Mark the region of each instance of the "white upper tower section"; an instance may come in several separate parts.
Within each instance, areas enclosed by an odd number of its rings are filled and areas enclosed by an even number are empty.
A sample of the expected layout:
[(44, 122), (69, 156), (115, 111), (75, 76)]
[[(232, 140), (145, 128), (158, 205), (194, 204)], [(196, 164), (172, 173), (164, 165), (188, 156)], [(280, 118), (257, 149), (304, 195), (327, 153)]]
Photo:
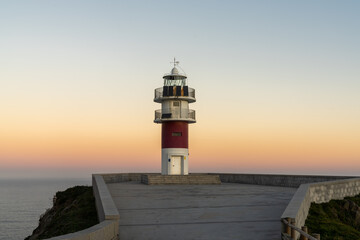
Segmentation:
[(178, 67), (178, 63), (174, 58), (174, 66), (171, 71), (163, 76), (164, 84), (162, 88), (155, 89), (155, 94), (154, 101), (162, 104), (162, 109), (155, 111), (155, 123), (161, 123), (167, 121), (185, 121), (189, 123), (195, 123), (195, 111), (190, 109), (189, 108), (189, 103), (192, 103), (196, 101), (195, 96), (195, 89), (187, 87), (187, 77), (185, 73), (179, 71)]

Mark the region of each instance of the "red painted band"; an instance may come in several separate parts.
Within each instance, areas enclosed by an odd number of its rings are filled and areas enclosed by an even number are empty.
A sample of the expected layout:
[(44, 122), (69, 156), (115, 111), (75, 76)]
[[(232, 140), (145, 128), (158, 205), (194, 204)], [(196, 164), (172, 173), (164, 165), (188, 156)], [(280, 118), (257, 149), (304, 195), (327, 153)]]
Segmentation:
[[(162, 148), (188, 148), (188, 123), (186, 122), (178, 121), (180, 122), (174, 121), (171, 121), (167, 122), (163, 122), (162, 125)], [(172, 136), (175, 135), (180, 135), (178, 134), (172, 134), (175, 133), (180, 133), (181, 131), (181, 136)]]

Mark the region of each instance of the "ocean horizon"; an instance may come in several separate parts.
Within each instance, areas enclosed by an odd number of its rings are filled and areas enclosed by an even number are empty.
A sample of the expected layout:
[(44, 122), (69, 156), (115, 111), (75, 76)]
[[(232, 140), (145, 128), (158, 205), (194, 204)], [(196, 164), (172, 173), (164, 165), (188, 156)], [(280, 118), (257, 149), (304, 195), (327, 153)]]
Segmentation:
[(84, 178), (34, 178), (28, 179), (0, 178), (0, 240), (18, 240), (23, 239), (32, 234), (33, 230), (38, 226), (40, 216), (48, 209), (52, 207), (52, 200), (55, 193), (77, 185), (91, 185), (91, 176)]

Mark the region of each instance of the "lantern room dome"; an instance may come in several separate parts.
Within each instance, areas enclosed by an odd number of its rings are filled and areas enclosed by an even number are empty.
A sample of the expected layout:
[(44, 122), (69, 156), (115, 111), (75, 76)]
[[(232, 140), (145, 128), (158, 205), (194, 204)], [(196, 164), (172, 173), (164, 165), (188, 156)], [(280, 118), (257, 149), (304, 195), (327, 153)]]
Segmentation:
[(178, 75), (179, 74), (179, 70), (175, 67), (171, 70), (171, 74), (174, 75)]
[(185, 73), (178, 71), (180, 70), (176, 67), (173, 67), (170, 73), (165, 74), (163, 77), (165, 79), (176, 80), (181, 79), (185, 79), (187, 78)]

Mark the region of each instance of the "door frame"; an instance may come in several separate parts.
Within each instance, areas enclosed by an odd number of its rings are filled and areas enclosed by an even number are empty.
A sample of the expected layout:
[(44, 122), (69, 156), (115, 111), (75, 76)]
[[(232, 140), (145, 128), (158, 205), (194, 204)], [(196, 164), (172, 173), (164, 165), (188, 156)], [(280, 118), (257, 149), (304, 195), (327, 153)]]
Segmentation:
[(172, 158), (175, 157), (180, 157), (180, 171), (179, 175), (185, 175), (184, 174), (184, 156), (182, 155), (170, 155), (169, 157), (170, 161), (168, 161), (168, 175), (177, 175), (179, 174), (173, 174), (171, 173), (172, 165)]

